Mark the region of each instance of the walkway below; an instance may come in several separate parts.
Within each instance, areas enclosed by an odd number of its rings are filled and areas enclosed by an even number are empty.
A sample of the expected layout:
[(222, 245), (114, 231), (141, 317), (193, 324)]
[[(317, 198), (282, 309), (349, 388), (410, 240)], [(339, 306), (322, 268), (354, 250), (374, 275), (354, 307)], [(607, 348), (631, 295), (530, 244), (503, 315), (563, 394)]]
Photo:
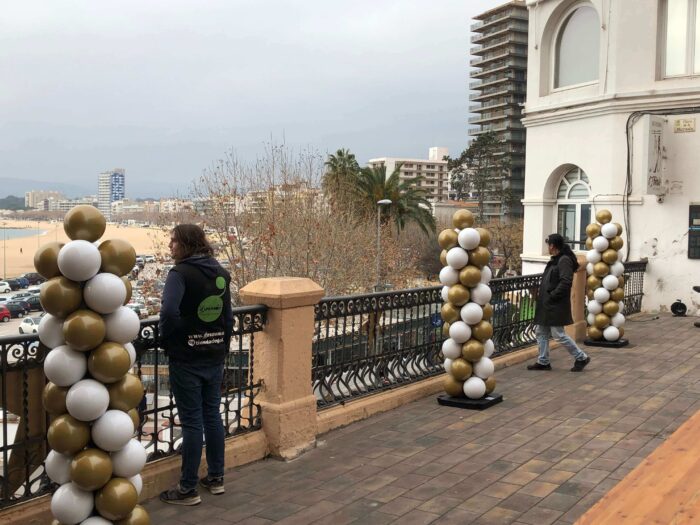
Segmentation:
[(299, 524), (364, 525), (394, 523), (409, 524), (568, 524), (573, 523), (700, 408), (700, 330), (687, 318), (640, 316), (627, 322), (626, 333), (632, 344), (624, 349), (586, 348), (593, 360), (583, 373), (570, 373), (571, 359), (563, 349), (552, 352), (553, 372), (525, 371), (525, 363), (496, 372), (504, 402), (480, 413), (439, 406), (433, 396), (321, 436), (317, 448), (290, 463), (267, 459), (228, 472), (225, 496), (202, 493), (203, 503), (196, 507), (174, 507), (152, 500), (146, 505), (155, 524)]

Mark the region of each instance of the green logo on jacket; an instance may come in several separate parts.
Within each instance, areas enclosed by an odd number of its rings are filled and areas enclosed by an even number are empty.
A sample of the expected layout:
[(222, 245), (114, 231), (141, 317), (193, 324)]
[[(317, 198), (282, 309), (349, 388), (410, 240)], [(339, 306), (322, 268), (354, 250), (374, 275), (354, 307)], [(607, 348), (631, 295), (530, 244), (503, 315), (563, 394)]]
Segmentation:
[(226, 284), (225, 278), (220, 276), (216, 278), (215, 284), (218, 289), (222, 290), (221, 294), (206, 297), (199, 305), (197, 310), (197, 314), (200, 320), (204, 322), (213, 322), (219, 318), (223, 310), (223, 301), (221, 297), (224, 296)]

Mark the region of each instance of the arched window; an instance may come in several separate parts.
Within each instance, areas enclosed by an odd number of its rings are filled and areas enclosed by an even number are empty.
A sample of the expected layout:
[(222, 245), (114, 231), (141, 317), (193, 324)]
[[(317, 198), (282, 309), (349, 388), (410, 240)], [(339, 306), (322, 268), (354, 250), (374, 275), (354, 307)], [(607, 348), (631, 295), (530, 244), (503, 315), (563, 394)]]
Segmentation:
[(569, 86), (599, 80), (599, 23), (597, 14), (594, 8), (587, 6), (581, 6), (569, 14), (562, 25), (557, 36), (555, 48), (555, 65), (554, 88)]
[(557, 232), (563, 236), (573, 249), (584, 250), (586, 234), (586, 226), (591, 222), (591, 207), (589, 203), (590, 187), (587, 175), (580, 168), (576, 167), (568, 171), (562, 178), (557, 190)]

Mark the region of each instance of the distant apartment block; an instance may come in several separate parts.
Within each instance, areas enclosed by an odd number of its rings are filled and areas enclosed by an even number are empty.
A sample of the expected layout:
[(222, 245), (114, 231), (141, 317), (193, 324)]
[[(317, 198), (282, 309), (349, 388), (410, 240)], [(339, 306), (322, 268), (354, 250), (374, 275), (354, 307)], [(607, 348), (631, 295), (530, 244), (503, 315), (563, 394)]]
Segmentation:
[(525, 101), (527, 77), (528, 10), (523, 0), (514, 0), (474, 17), (475, 22), (471, 26), (471, 42), (476, 45), (470, 49), (471, 82), (469, 99), (475, 104), (470, 106), (470, 113), (477, 114), (469, 119), (469, 134), (473, 137), (493, 130), (504, 146), (500, 155), (510, 155), (511, 168), (504, 182), (504, 189), (510, 189), (513, 199), (510, 209), (502, 209), (500, 201), (486, 203), (484, 215), (495, 218), (504, 216), (521, 217), (523, 213), (521, 201), (524, 194), (525, 144), (526, 134), (522, 122), (521, 106)]
[(386, 166), (387, 177), (399, 166), (399, 180), (412, 180), (419, 176), (424, 177), (417, 185), (428, 192), (427, 198), (432, 202), (443, 202), (448, 200), (449, 186), (449, 176), (447, 162), (443, 158), (448, 155), (448, 149), (443, 147), (430, 147), (427, 159), (382, 157), (369, 160), (368, 166), (373, 167)]
[(113, 169), (99, 174), (98, 179), (98, 208), (109, 221), (111, 218), (111, 203), (116, 201), (123, 200), (125, 196), (125, 169)]
[(31, 191), (25, 192), (25, 207), (28, 208), (44, 210), (47, 201), (51, 199), (56, 200), (65, 200), (66, 198), (60, 191), (37, 191), (33, 190)]
[(46, 200), (46, 211), (59, 211), (64, 213), (67, 212), (74, 207), (78, 205), (89, 205), (97, 207), (97, 196), (88, 196), (83, 198), (73, 199), (63, 199), (59, 200), (49, 199)]

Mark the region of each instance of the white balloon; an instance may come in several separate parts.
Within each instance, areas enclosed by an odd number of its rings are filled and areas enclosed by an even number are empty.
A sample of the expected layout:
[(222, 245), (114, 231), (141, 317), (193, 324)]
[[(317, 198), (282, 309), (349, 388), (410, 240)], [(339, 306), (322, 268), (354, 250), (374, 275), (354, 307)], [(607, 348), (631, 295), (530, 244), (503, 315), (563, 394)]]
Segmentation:
[(619, 312), (623, 313), (624, 315), (625, 311), (625, 304), (623, 301), (619, 301), (618, 304)]
[(458, 241), (461, 247), (466, 250), (470, 250), (474, 249), (479, 245), (480, 241), (480, 237), (479, 233), (476, 229), (472, 228), (465, 228), (458, 234)]
[(595, 314), (589, 311), (589, 312), (586, 319), (589, 326), (591, 326), (594, 324), (595, 320)]
[(602, 235), (607, 239), (611, 239), (617, 235), (617, 226), (612, 223), (607, 223), (603, 225), (602, 224), (601, 231)]
[(136, 489), (138, 495), (140, 496), (142, 490), (143, 484), (142, 478), (140, 474), (138, 474), (129, 478), (128, 477), (128, 481), (132, 483)]
[(462, 345), (458, 343), (452, 338), (448, 338), (443, 342), (442, 347), (442, 352), (444, 357), (450, 359), (455, 359), (461, 356)]
[[(587, 305), (588, 312), (593, 314), (597, 314), (601, 313), (603, 309), (603, 305), (599, 302), (594, 300), (590, 300)], [(588, 323), (591, 324), (593, 323)]]
[(53, 495), (51, 499), (51, 510), (53, 517), (61, 523), (67, 525), (74, 525), (81, 522), (89, 517), (92, 512), (94, 504), (93, 493), (80, 489), (73, 481), (60, 486)]
[(594, 292), (594, 297), (596, 301), (602, 304), (606, 302), (610, 299), (610, 291), (603, 287), (598, 287)]
[(134, 426), (131, 417), (125, 412), (118, 410), (109, 410), (92, 425), (91, 435), (93, 440), (98, 447), (106, 451), (116, 451), (124, 447), (131, 438), (134, 433)]
[(38, 333), (40, 341), (49, 348), (54, 348), (65, 344), (65, 338), (63, 332), (63, 319), (59, 318), (47, 313), (41, 319), (38, 329)]
[(605, 251), (608, 248), (609, 244), (609, 240), (602, 236), (597, 236), (599, 237), (594, 238), (592, 242), (593, 248), (598, 251), (601, 252)]
[(66, 406), (69, 414), (80, 421), (92, 421), (97, 419), (105, 413), (109, 404), (109, 393), (106, 387), (100, 382), (93, 379), (84, 379), (74, 384), (69, 390), (66, 396)]
[(468, 302), (461, 308), (460, 313), (461, 319), (466, 323), (470, 325), (474, 325), (479, 322), (483, 319), (483, 308), (478, 304), (474, 302)]
[(586, 271), (588, 275), (592, 275), (594, 272), (594, 268), (593, 263), (587, 263), (586, 266)]
[(60, 250), (57, 259), (58, 267), (62, 275), (71, 280), (76, 281), (87, 281), (96, 275), (100, 268), (101, 264), (101, 256), (97, 247), (93, 244), (87, 241), (81, 240), (76, 240), (66, 243)]
[(594, 264), (602, 260), (602, 254), (598, 251), (594, 249), (591, 250), (589, 250), (586, 254), (586, 258), (588, 262)]
[(483, 357), (475, 363), (473, 368), (474, 374), (480, 378), (485, 379), (493, 375), (495, 368), (493, 361), (487, 357)]
[(122, 305), (114, 312), (105, 316), (106, 334), (105, 340), (124, 344), (131, 341), (137, 337), (140, 329), (140, 322), (137, 314), (131, 309)]
[(70, 465), (72, 460), (72, 456), (64, 455), (59, 453), (52, 449), (48, 454), (45, 460), (45, 467), (48, 477), (55, 483), (61, 485), (70, 482)]
[(447, 252), (446, 259), (448, 265), (455, 270), (459, 270), (468, 264), (469, 255), (466, 251), (460, 247), (453, 247)]
[(447, 358), (446, 358), (443, 364), (444, 368), (446, 373), (450, 373), (451, 369), (451, 366), (453, 362), (453, 359)]
[(491, 289), (487, 284), (480, 283), (471, 290), (471, 300), (482, 306), (486, 305), (491, 299), (492, 295)]
[(617, 277), (613, 275), (608, 275), (603, 278), (603, 279), (602, 283), (604, 288), (610, 291), (614, 290), (615, 289), (619, 286), (619, 282), (618, 277)]
[(82, 379), (87, 370), (87, 361), (86, 354), (72, 350), (66, 345), (62, 345), (55, 348), (48, 353), (44, 362), (44, 371), (47, 378), (52, 382), (58, 386), (67, 387), (72, 385)]
[(146, 450), (139, 441), (131, 438), (123, 448), (111, 454), (114, 476), (128, 478), (137, 474), (142, 470), (146, 462), (147, 456)]
[(441, 297), (443, 301), (444, 302), (448, 302), (448, 296), (449, 286), (443, 286), (441, 290)]
[(481, 378), (473, 376), (466, 380), (463, 386), (463, 390), (466, 396), (471, 399), (479, 399), (484, 396), (486, 390), (486, 386), (484, 382)]
[(488, 285), (492, 278), (492, 271), (489, 266), (484, 266), (481, 271), (481, 278), (480, 282), (484, 284)]
[(100, 516), (92, 516), (87, 519), (83, 521), (80, 525), (112, 525), (113, 522), (109, 521), (104, 518)]
[(484, 356), (487, 357), (491, 357), (495, 350), (495, 346), (492, 340), (493, 339), (488, 339), (484, 344)]
[(610, 266), (610, 271), (611, 275), (618, 277), (619, 277), (624, 274), (624, 264), (619, 260), (611, 265)]
[(618, 250), (618, 261), (620, 262), (624, 262), (625, 258), (624, 248), (620, 250)]
[(136, 361), (137, 357), (136, 353), (135, 348), (132, 343), (126, 343), (123, 345), (129, 354), (130, 360), (130, 368), (133, 367)]
[(467, 324), (462, 321), (456, 321), (450, 325), (449, 330), (449, 334), (452, 339), (457, 343), (463, 343), (470, 339), (471, 335), (471, 329)]
[(459, 273), (454, 269), (449, 266), (444, 266), (440, 272), (439, 277), (440, 282), (444, 285), (449, 287), (459, 282)]
[(617, 312), (611, 319), (611, 325), (617, 328), (619, 328), (623, 326), (625, 322), (625, 317), (621, 312)]
[(117, 276), (111, 273), (99, 273), (86, 283), (83, 292), (83, 296), (86, 303), (89, 308), (101, 314), (108, 314), (113, 312), (123, 305), (126, 298), (127, 291), (123, 281)]
[(603, 336), (605, 340), (610, 341), (614, 341), (618, 340), (620, 336), (619, 329), (616, 327), (612, 326), (608, 326), (603, 332)]

